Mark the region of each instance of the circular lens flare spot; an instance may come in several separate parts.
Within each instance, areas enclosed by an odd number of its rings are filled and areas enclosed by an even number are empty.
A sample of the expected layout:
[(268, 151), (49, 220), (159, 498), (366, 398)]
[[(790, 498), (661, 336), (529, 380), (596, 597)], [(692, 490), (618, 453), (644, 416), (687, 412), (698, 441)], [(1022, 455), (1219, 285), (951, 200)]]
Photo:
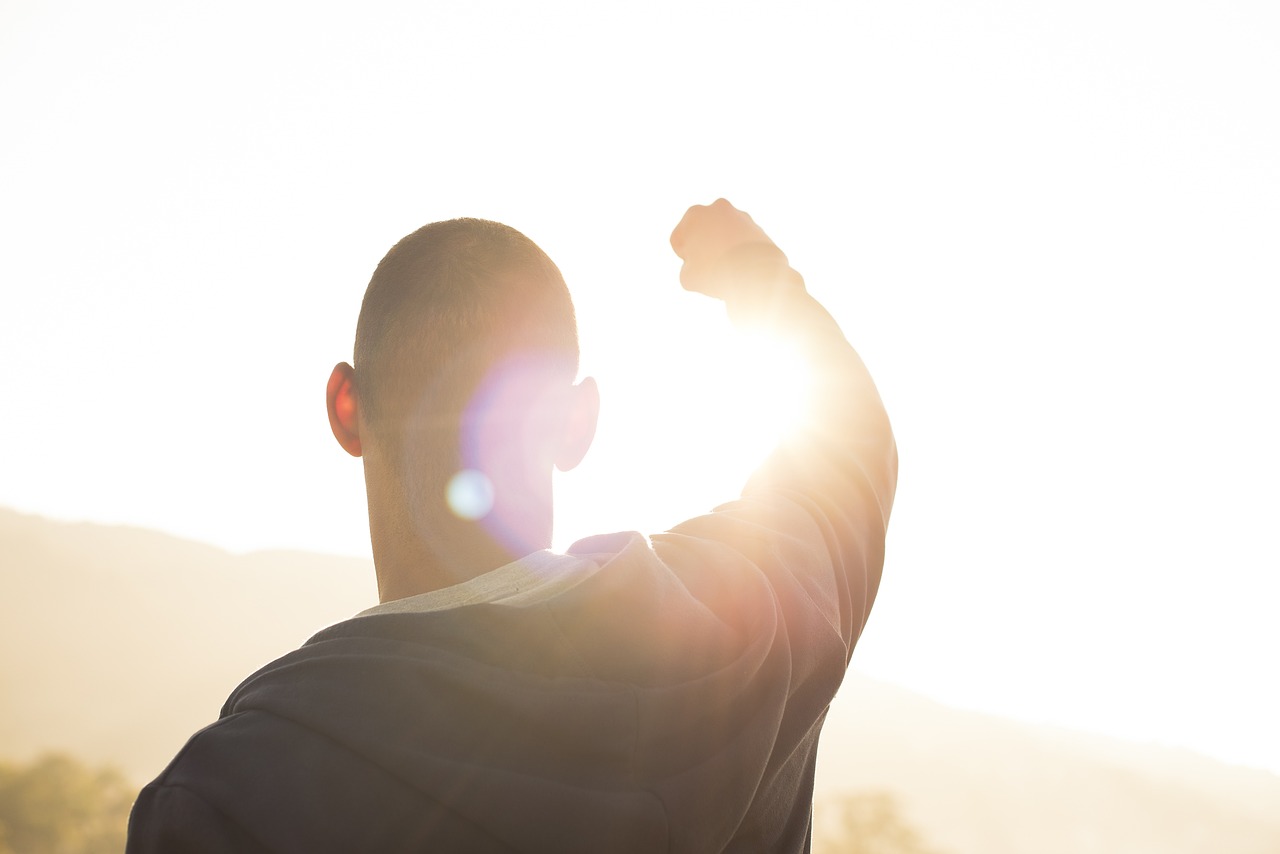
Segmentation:
[(494, 490), (491, 481), (481, 472), (474, 469), (463, 469), (451, 478), (446, 488), (446, 500), (453, 513), (462, 519), (471, 520), (482, 519), (491, 512), (494, 502)]

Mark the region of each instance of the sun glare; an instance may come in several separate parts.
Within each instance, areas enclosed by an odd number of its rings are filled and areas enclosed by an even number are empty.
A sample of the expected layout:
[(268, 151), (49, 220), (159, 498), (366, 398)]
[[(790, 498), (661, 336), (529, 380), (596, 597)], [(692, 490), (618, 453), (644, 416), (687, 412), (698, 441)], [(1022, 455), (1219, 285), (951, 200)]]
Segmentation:
[[(761, 332), (741, 332), (726, 324), (703, 327), (694, 341), (681, 339), (686, 346), (660, 351), (649, 364), (651, 375), (661, 378), (644, 390), (661, 396), (657, 399), (646, 393), (610, 394), (612, 375), (602, 373), (603, 405), (594, 461), (582, 472), (572, 473), (557, 484), (556, 545), (562, 549), (577, 538), (607, 530), (660, 531), (737, 497), (749, 478), (782, 439), (805, 424), (813, 392), (812, 372), (797, 346)], [(629, 369), (635, 369), (634, 356), (630, 356)], [(629, 353), (616, 355), (624, 363)]]
[(738, 367), (726, 384), (730, 414), (738, 428), (735, 433), (743, 451), (765, 453), (781, 440), (804, 424), (809, 409), (811, 389), (811, 368), (793, 343), (763, 332), (734, 332), (731, 337), (730, 356)]

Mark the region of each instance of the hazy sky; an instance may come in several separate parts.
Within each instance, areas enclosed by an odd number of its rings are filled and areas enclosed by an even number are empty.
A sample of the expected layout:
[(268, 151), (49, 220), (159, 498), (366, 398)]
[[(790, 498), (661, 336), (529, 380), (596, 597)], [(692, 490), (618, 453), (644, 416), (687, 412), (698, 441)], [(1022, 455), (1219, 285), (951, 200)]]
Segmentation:
[(876, 375), (900, 439), (902, 475), (882, 593), (854, 665), (954, 704), (1134, 738), (1164, 741), (1279, 771), (1280, 576), (1276, 294), (1280, 256), (1280, 6), (1267, 2), (981, 2), (462, 3), (351, 4), (0, 2), (0, 363), (4, 371), (0, 504), (52, 516), (143, 525), (241, 550), (280, 546), (368, 554), (360, 467), (331, 440), (322, 393), (332, 363), (349, 358), (358, 304), (373, 267), (392, 242), (425, 222), (464, 215), (503, 220), (526, 232), (558, 261), (579, 304), (585, 371), (599, 377), (606, 406), (598, 446), (580, 471), (559, 479), (559, 545), (604, 529), (658, 530), (733, 496), (763, 446), (744, 382), (726, 380), (737, 352), (716, 305), (680, 291), (666, 237), (686, 206), (725, 196), (754, 214), (833, 311)]

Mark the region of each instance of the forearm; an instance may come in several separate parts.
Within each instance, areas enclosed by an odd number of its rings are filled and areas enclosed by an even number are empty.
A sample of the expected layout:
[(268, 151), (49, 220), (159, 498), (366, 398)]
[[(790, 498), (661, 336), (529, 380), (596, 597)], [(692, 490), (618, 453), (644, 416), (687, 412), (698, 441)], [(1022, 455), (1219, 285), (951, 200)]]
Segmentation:
[[(750, 217), (723, 200), (690, 208), (672, 234), (672, 247), (683, 261), (680, 278), (684, 288), (723, 300), (734, 325), (782, 340), (803, 357), (795, 383), (808, 383), (808, 405), (798, 424), (749, 480), (741, 499), (675, 528), (668, 539), (654, 539), (654, 546), (668, 551), (672, 560), (690, 543), (706, 543), (708, 549), (728, 547), (767, 582), (775, 615), (785, 620), (792, 650), (806, 650), (797, 661), (819, 668), (839, 662), (816, 682), (834, 691), (875, 598), (884, 561), (885, 536), (897, 480), (897, 453), (887, 416), (869, 372), (830, 314), (811, 296), (785, 256)], [(792, 675), (797, 685), (811, 681), (804, 667)], [(753, 575), (744, 565), (732, 590)], [(712, 559), (701, 553), (692, 563), (700, 567)], [(820, 692), (814, 703), (825, 704), (830, 696)], [(843, 663), (834, 653), (843, 649)]]
[(803, 430), (790, 439), (752, 481), (788, 487), (825, 500), (836, 515), (867, 514), (869, 518), (850, 521), (857, 530), (855, 536), (874, 537), (878, 527), (881, 545), (896, 484), (897, 456), (889, 423), (873, 380), (830, 314), (806, 291), (802, 277), (791, 268), (785, 255), (750, 217), (721, 198), (710, 205), (690, 207), (671, 235), (671, 246), (684, 263), (679, 275), (684, 288), (723, 300), (734, 323), (742, 327), (762, 329), (794, 346), (806, 360), (808, 376), (795, 379), (810, 382), (809, 411), (802, 420)]
[(886, 521), (896, 482), (897, 456), (889, 421), (876, 387), (863, 362), (826, 309), (808, 293), (799, 274), (790, 267), (784, 254), (772, 243), (753, 243), (736, 248), (722, 259), (716, 274), (734, 282), (723, 290), (729, 316), (739, 328), (761, 331), (786, 343), (801, 355), (809, 376), (795, 378), (809, 385), (808, 410), (802, 417), (800, 433), (789, 442), (793, 452), (811, 443), (806, 456), (839, 458), (852, 454), (861, 468), (874, 480)]

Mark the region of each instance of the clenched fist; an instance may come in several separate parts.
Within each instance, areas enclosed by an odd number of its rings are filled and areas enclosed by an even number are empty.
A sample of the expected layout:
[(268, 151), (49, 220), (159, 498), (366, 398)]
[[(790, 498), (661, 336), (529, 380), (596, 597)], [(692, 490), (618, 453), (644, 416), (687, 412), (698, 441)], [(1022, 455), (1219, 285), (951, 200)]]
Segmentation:
[(684, 262), (679, 279), (686, 289), (731, 302), (737, 296), (756, 296), (764, 289), (788, 283), (800, 283), (800, 278), (789, 266), (786, 256), (782, 252), (748, 214), (737, 209), (723, 198), (709, 205), (695, 205), (688, 210), (671, 235), (671, 244), (675, 252)]

